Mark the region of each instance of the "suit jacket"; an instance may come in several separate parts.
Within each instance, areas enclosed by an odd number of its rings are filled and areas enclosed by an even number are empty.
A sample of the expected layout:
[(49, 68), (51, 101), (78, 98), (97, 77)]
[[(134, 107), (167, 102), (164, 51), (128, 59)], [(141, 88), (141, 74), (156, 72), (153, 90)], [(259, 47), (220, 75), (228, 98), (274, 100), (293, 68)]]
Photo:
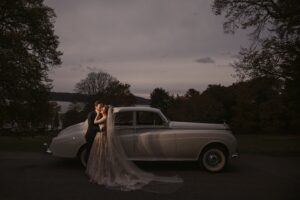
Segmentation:
[(96, 124), (94, 124), (94, 121), (96, 117), (97, 113), (94, 111), (93, 111), (88, 114), (88, 127), (85, 137), (87, 141), (87, 142), (91, 142), (93, 141), (96, 134), (99, 130), (99, 126)]

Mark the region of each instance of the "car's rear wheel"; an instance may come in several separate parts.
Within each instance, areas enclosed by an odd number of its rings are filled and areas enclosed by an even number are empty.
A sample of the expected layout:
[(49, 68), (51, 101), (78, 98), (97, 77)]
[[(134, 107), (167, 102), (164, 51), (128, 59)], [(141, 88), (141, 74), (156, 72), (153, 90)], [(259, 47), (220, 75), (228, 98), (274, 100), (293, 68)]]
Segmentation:
[(85, 146), (82, 146), (79, 151), (78, 154), (78, 158), (83, 166), (84, 167), (86, 167), (87, 162), (86, 159), (86, 154), (87, 150)]
[(205, 148), (202, 153), (199, 159), (200, 165), (206, 170), (210, 172), (219, 172), (223, 170), (226, 166), (227, 162), (227, 153), (226, 149), (220, 146), (210, 146), (206, 148)]

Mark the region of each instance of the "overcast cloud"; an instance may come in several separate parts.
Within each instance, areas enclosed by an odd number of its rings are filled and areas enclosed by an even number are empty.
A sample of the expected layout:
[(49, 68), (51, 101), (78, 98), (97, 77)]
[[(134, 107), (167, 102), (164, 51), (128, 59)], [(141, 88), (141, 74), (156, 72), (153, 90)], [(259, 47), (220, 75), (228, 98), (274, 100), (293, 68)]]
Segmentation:
[(131, 91), (135, 94), (147, 97), (155, 87), (162, 87), (173, 93), (184, 93), (187, 89), (192, 88), (202, 91), (210, 84), (219, 84), (228, 85), (236, 80), (231, 76), (234, 72), (230, 65), (241, 46), (247, 46), (247, 38), (245, 33), (240, 33), (233, 35), (224, 34), (222, 27), (223, 18), (212, 13), (211, 8), (211, 0), (101, 0), (89, 0), (85, 1), (77, 0), (47, 0), (46, 4), (54, 8), (57, 15), (55, 26), (56, 33), (60, 38), (60, 48), (63, 52), (62, 65), (51, 72), (50, 76), (53, 80), (54, 91), (63, 92), (72, 92), (76, 83), (85, 78), (89, 72), (102, 70), (111, 74), (121, 81), (131, 85)]
[(196, 62), (201, 63), (215, 63), (215, 62), (212, 58), (208, 57), (204, 57), (204, 58), (197, 59)]

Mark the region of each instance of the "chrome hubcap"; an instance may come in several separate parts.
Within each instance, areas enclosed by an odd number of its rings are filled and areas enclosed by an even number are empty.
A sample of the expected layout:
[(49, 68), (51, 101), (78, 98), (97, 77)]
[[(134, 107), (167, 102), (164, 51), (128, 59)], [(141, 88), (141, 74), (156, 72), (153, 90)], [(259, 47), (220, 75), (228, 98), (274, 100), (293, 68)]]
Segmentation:
[(219, 164), (221, 160), (220, 156), (219, 155), (215, 153), (212, 153), (208, 155), (206, 161), (207, 159), (207, 164), (211, 166), (215, 166)]

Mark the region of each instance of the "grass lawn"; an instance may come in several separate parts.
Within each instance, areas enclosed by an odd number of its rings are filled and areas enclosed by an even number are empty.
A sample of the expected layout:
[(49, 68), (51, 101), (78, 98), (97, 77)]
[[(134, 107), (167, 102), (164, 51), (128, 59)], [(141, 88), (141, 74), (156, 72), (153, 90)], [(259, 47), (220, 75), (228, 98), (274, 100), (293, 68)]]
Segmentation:
[(5, 136), (1, 136), (0, 139), (0, 151), (14, 151), (33, 152), (40, 152), (44, 150), (45, 148), (43, 145), (43, 143), (47, 142), (49, 144), (51, 140), (51, 137), (49, 136), (32, 136), (34, 137), (29, 136), (19, 137)]
[(236, 135), (236, 136), (238, 143), (238, 148), (240, 153), (255, 153), (259, 154), (278, 155), (283, 155), (300, 156), (300, 135)]
[[(240, 153), (252, 153), (274, 155), (285, 155), (300, 156), (300, 135), (236, 135), (238, 143), (238, 148)], [(50, 143), (51, 139), (51, 136), (18, 137), (0, 136), (0, 151), (14, 151), (33, 152), (37, 152), (42, 151), (45, 149), (43, 145), (44, 142)]]

